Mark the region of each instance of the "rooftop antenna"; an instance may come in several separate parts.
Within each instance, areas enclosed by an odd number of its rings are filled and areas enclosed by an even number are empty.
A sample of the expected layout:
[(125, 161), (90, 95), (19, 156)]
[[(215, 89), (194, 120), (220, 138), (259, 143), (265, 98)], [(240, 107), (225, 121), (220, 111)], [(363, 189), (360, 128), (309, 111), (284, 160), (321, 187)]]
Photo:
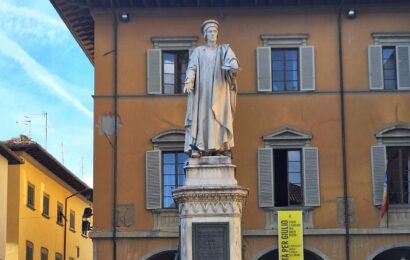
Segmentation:
[(16, 124), (22, 124), (27, 125), (29, 130), (28, 137), (31, 138), (31, 121), (29, 117), (28, 116), (24, 116), (25, 119), (23, 120), (16, 121)]
[(83, 166), (83, 156), (81, 156), (80, 164), (80, 168), (81, 178), (84, 182)]
[(62, 160), (61, 158), (62, 161), (63, 166), (64, 164), (64, 149), (63, 142), (61, 142), (61, 154)]
[(45, 147), (47, 151), (48, 132), (48, 113), (46, 112), (42, 112), (42, 114), (41, 114), (45, 119)]
[(47, 112), (43, 112), (40, 114), (33, 114), (30, 116), (40, 116), (44, 117), (45, 121), (45, 126), (44, 124), (45, 130), (45, 149), (47, 150), (48, 134), (48, 114)]

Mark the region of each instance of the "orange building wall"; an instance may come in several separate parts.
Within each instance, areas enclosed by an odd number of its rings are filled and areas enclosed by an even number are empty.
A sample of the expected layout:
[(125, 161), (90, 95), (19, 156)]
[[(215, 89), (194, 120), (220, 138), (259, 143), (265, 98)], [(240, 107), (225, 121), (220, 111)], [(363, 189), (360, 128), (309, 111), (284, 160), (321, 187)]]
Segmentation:
[[(220, 22), (220, 43), (230, 43), (239, 60), (242, 70), (238, 75), (239, 94), (234, 125), (235, 131), (235, 143), (233, 163), (237, 165), (237, 178), (240, 185), (250, 189), (248, 202), (243, 213), (243, 229), (265, 229), (265, 211), (258, 207), (256, 151), (263, 146), (261, 136), (281, 128), (288, 127), (312, 133), (313, 137), (311, 145), (319, 148), (321, 205), (313, 211), (314, 228), (344, 228), (337, 222), (336, 199), (343, 196), (342, 179), (339, 78), (337, 30), (337, 14), (335, 10), (307, 9), (294, 12), (262, 11), (256, 16), (244, 13), (221, 15), (217, 12), (212, 15), (198, 14), (191, 16), (176, 17), (171, 15), (157, 16), (131, 15), (131, 22), (119, 24), (118, 39), (118, 110), (121, 124), (118, 137), (118, 202), (135, 204), (135, 225), (121, 231), (150, 231), (153, 226), (152, 212), (145, 209), (145, 151), (153, 149), (151, 138), (162, 131), (172, 128), (183, 128), (186, 102), (186, 96), (147, 96), (146, 91), (146, 50), (153, 47), (151, 36), (198, 36), (198, 45), (204, 44), (199, 29), (200, 25), (206, 18), (217, 18)], [(362, 13), (359, 7), (357, 19), (343, 21), (343, 46), (344, 78), (346, 92), (345, 101), (348, 195), (355, 200), (355, 217), (354, 228), (377, 228), (380, 224), (379, 210), (373, 205), (370, 154), (370, 147), (376, 144), (374, 132), (387, 125), (410, 121), (410, 92), (378, 93), (368, 91), (367, 46), (373, 43), (371, 32), (388, 32), (409, 31), (410, 17), (407, 11), (373, 9)], [(256, 48), (263, 45), (259, 37), (263, 34), (290, 34), (309, 33), (307, 44), (315, 46), (316, 91), (311, 93), (277, 94), (257, 94), (256, 89)], [(110, 15), (95, 14), (95, 125), (97, 126), (100, 116), (113, 111), (113, 57), (113, 35)], [(95, 230), (108, 231), (112, 229), (112, 149), (105, 136), (100, 135), (96, 126), (95, 131), (94, 195)], [(336, 236), (330, 240), (334, 245), (323, 245), (325, 251), (332, 247), (336, 248), (334, 252), (343, 253), (343, 236)], [(248, 243), (253, 252), (264, 249), (255, 237)], [(323, 240), (308, 236), (307, 241), (319, 247)], [(364, 259), (364, 253), (356, 255), (353, 259)], [(258, 238), (266, 244), (272, 243), (265, 238)], [(343, 259), (330, 254), (330, 259)], [(359, 236), (357, 242), (364, 243)]]

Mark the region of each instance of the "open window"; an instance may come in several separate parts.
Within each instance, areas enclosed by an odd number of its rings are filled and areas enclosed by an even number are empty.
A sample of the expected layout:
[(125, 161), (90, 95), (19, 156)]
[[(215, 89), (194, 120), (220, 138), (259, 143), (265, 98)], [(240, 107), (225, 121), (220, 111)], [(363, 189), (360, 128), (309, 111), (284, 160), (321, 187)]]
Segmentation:
[(183, 94), (183, 90), (185, 78), (185, 75), (189, 60), (189, 55), (193, 47), (195, 47), (197, 40), (197, 36), (189, 36), (185, 37), (153, 37), (152, 40), (155, 48), (147, 50), (147, 94), (166, 94), (170, 95)]

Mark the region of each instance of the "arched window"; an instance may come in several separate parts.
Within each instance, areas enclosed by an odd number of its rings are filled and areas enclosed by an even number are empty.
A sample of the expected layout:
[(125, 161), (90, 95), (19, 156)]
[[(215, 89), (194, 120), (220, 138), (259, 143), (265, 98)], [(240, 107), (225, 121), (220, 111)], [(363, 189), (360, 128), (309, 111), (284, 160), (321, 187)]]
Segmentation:
[[(279, 260), (278, 251), (278, 249), (276, 249), (268, 252), (262, 256), (257, 259), (259, 260)], [(324, 258), (323, 258), (311, 251), (305, 249), (304, 252), (304, 260), (324, 260)]]
[[(406, 226), (410, 224), (410, 211), (408, 207), (410, 204), (410, 194), (409, 190), (410, 186), (407, 177), (410, 171), (410, 124), (399, 124), (385, 127), (376, 132), (375, 136), (378, 144), (371, 147), (371, 153), (373, 193), (373, 201), (375, 206), (379, 206), (382, 204), (385, 179), (387, 179), (387, 187), (389, 203), (389, 221), (388, 225), (393, 227)], [(387, 217), (382, 220), (387, 222)]]
[(410, 247), (408, 246), (406, 247), (397, 247), (386, 250), (380, 253), (371, 260), (381, 260), (390, 259), (405, 260), (410, 259)]
[(175, 260), (175, 255), (176, 257), (177, 251), (175, 250), (166, 250), (168, 251), (163, 251), (156, 254), (145, 259), (150, 260)]

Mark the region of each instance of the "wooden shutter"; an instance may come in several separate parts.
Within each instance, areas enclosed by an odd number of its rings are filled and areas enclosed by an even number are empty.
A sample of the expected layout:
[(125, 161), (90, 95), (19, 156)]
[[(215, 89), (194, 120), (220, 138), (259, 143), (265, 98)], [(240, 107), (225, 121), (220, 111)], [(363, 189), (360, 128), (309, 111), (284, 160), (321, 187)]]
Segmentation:
[(147, 151), (146, 154), (146, 209), (154, 209), (161, 208), (162, 194), (162, 179), (161, 172), (162, 160), (161, 151), (157, 150)]
[(397, 77), (397, 85), (399, 90), (409, 90), (410, 88), (410, 50), (409, 52), (410, 46), (397, 46), (396, 49)]
[(373, 197), (374, 205), (381, 205), (383, 198), (384, 180), (386, 172), (386, 147), (382, 145), (371, 146), (371, 159), (372, 171), (373, 193)]
[(148, 94), (161, 94), (162, 92), (162, 56), (161, 49), (148, 49), (147, 52), (147, 90)]
[(272, 91), (272, 81), (271, 60), (271, 48), (269, 47), (259, 47), (258, 46), (256, 55), (257, 59), (257, 90), (263, 92)]
[(368, 48), (368, 56), (369, 88), (372, 90), (383, 90), (384, 88), (383, 76), (382, 55), (382, 46), (380, 45), (370, 45)]
[(300, 87), (301, 91), (314, 91), (315, 89), (315, 66), (314, 51), (314, 47), (312, 46), (302, 46), (299, 48), (300, 54), (299, 53), (300, 71)]
[(273, 164), (273, 153), (272, 149), (268, 148), (259, 148), (258, 151), (258, 182), (259, 204), (260, 207), (274, 207), (274, 187)]
[(320, 196), (319, 173), (318, 152), (318, 148), (314, 147), (304, 147), (303, 150), (303, 167), (304, 189), (304, 196), (305, 206), (320, 206)]

